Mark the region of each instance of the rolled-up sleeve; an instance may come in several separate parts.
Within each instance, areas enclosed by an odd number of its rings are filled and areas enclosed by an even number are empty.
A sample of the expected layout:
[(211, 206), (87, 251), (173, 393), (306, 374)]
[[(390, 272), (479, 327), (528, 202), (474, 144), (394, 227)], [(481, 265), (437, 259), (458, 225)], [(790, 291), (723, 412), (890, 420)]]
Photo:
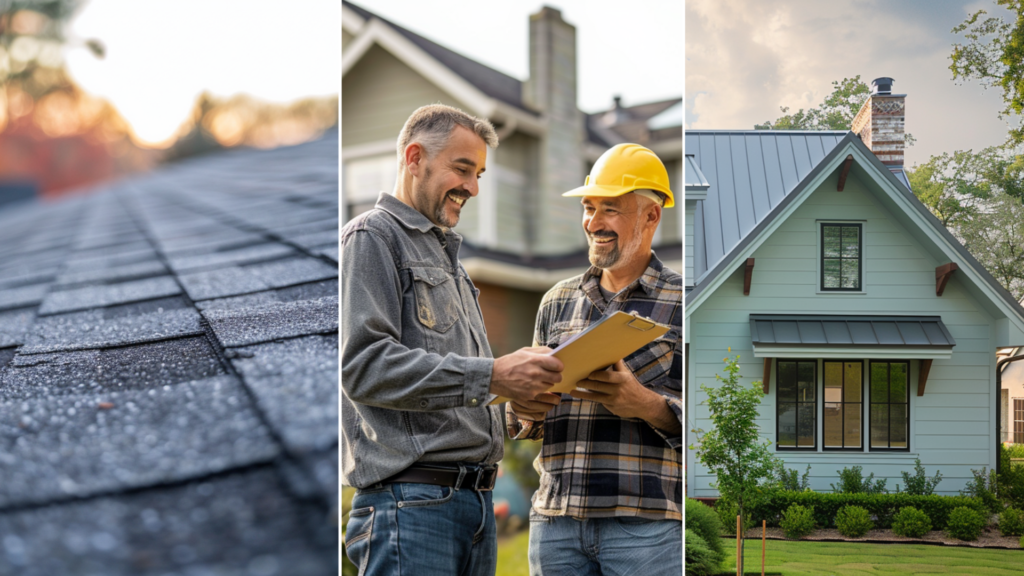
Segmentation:
[(363, 229), (355, 231), (344, 239), (341, 267), (342, 313), (341, 328), (342, 386), (346, 395), (354, 402), (384, 408), (414, 411), (441, 410), (459, 406), (486, 407), (494, 359), (459, 356), (454, 354), (441, 355), (407, 347), (401, 343), (402, 325), (402, 283), (392, 252), (385, 239), (372, 230)]

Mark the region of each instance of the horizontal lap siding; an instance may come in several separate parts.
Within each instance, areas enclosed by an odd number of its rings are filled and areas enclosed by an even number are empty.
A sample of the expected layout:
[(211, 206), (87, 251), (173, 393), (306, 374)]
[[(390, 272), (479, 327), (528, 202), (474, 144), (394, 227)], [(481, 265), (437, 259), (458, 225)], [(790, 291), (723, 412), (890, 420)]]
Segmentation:
[[(724, 374), (723, 357), (740, 355), (742, 383), (762, 380), (763, 359), (753, 357), (749, 329), (750, 313), (940, 315), (957, 343), (951, 360), (934, 360), (924, 396), (916, 396), (920, 361), (910, 361), (911, 453), (776, 453), (792, 468), (802, 475), (807, 464), (811, 464), (811, 488), (827, 492), (838, 479), (837, 470), (860, 464), (864, 473), (887, 479), (889, 490), (904, 484), (900, 471), (913, 472), (914, 458), (920, 458), (929, 477), (939, 470), (944, 476), (939, 491), (956, 495), (972, 476), (971, 470), (994, 465), (992, 428), (994, 372), (993, 320), (953, 277), (941, 298), (935, 296), (934, 270), (938, 263), (892, 216), (854, 175), (848, 178), (844, 193), (835, 193), (835, 176), (826, 181), (752, 256), (756, 259), (749, 296), (743, 296), (743, 273), (740, 266), (690, 317), (690, 380), (695, 397), (689, 399), (689, 428), (711, 428), (701, 384), (716, 386), (715, 374)], [(867, 294), (819, 294), (818, 289), (818, 219), (864, 220), (864, 284)], [(688, 451), (689, 496), (715, 496), (712, 476), (696, 462), (693, 451)], [(765, 439), (775, 441), (775, 369), (769, 392), (762, 403), (757, 422)], [(820, 415), (817, 425), (817, 442), (821, 444)]]

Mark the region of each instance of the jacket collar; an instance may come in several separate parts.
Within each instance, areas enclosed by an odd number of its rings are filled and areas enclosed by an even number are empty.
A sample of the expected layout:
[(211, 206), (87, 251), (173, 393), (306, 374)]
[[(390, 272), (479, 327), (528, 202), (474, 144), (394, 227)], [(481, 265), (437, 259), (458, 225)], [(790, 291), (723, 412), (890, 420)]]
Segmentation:
[(391, 194), (385, 192), (381, 192), (375, 205), (375, 207), (384, 211), (390, 214), (401, 224), (409, 229), (414, 229), (426, 233), (437, 227), (425, 216), (412, 207), (406, 204)]

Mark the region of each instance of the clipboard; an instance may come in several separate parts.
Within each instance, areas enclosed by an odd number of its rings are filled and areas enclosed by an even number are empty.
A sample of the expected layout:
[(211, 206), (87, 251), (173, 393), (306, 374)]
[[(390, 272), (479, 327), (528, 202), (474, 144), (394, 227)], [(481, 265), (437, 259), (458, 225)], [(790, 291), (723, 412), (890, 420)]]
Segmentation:
[[(555, 393), (568, 393), (575, 389), (578, 382), (585, 379), (594, 371), (604, 369), (670, 331), (670, 327), (639, 316), (620, 311), (616, 311), (589, 326), (560, 345), (549, 354), (561, 359), (564, 366), (561, 382), (552, 386), (548, 392)], [(509, 401), (509, 398), (498, 397), (489, 404), (493, 405)]]

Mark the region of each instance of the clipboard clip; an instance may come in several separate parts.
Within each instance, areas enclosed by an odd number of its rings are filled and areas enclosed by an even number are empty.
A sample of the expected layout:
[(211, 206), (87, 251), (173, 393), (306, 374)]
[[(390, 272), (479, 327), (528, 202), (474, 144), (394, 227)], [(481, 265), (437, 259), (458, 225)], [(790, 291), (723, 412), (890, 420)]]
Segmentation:
[(657, 325), (653, 322), (639, 317), (636, 317), (626, 325), (630, 327), (640, 331), (647, 331), (654, 328)]

